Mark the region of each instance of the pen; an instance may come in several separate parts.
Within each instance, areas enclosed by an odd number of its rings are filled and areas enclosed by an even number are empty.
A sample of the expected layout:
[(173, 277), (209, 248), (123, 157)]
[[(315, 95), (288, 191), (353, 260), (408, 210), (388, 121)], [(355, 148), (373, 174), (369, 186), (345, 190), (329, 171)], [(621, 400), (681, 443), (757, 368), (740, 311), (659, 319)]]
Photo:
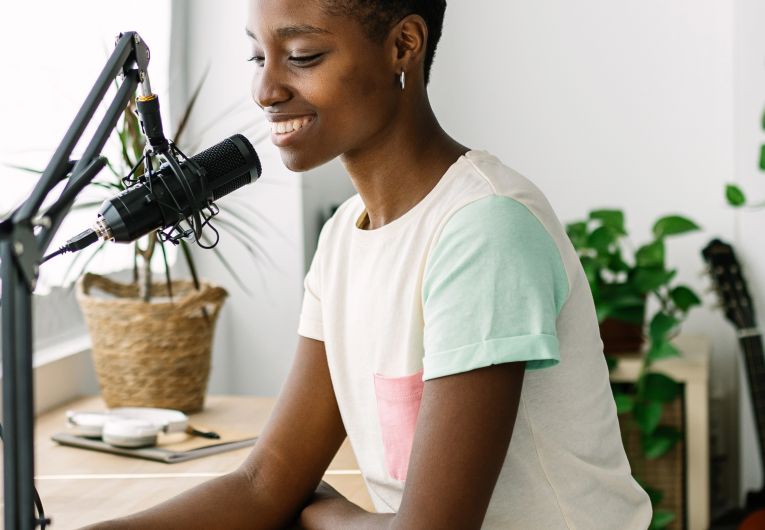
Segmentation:
[(191, 435), (198, 436), (210, 439), (220, 439), (220, 435), (212, 431), (204, 431), (198, 430), (189, 425), (186, 428), (185, 432)]

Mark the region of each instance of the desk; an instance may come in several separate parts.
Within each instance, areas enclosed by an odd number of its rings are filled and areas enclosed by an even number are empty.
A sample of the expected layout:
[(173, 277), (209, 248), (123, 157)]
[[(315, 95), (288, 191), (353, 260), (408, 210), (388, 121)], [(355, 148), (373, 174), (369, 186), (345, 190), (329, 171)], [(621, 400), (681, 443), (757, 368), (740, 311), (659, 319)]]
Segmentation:
[[(62, 446), (50, 440), (52, 433), (64, 431), (66, 410), (105, 410), (105, 405), (99, 397), (89, 397), (76, 400), (38, 417), (36, 424), (36, 484), (47, 514), (53, 518), (53, 530), (66, 530), (76, 528), (101, 520), (127, 515), (159, 503), (216, 476), (232, 471), (245, 459), (251, 448), (244, 448), (175, 464), (167, 464)], [(266, 398), (243, 396), (208, 396), (204, 412), (191, 416), (191, 425), (235, 425), (245, 422), (259, 432), (263, 428), (275, 402), (275, 398)], [(325, 475), (325, 480), (352, 501), (369, 511), (374, 510), (347, 439)]]

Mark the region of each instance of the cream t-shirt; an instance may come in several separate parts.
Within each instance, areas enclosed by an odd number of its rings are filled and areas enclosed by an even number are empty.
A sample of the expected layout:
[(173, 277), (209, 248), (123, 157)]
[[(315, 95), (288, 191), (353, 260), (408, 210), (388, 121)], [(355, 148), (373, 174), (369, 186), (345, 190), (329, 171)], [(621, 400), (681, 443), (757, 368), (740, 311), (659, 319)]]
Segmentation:
[(424, 381), (504, 362), (525, 361), (527, 369), (511, 443), (484, 520), (484, 529), (647, 529), (652, 516), (649, 498), (632, 477), (620, 435), (591, 293), (575, 250), (543, 194), (529, 181), (486, 152), (471, 151), (457, 160), (425, 198), (395, 221), (373, 231), (359, 228), (367, 213), (358, 194), (346, 201), (326, 224), (306, 280), (299, 334), (324, 342), (334, 390), (348, 436), (375, 507), (380, 512), (396, 512), (401, 502)]

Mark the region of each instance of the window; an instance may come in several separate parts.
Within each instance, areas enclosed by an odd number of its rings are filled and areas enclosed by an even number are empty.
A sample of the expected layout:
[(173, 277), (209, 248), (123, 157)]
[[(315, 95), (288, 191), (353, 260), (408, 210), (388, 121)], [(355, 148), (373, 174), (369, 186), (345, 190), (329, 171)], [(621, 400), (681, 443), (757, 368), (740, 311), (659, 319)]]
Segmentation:
[[(0, 57), (4, 82), (0, 84), (0, 113), (3, 125), (0, 129), (0, 215), (8, 212), (30, 193), (39, 175), (10, 166), (43, 169), (60, 142), (113, 49), (116, 36), (122, 31), (137, 31), (151, 49), (150, 75), (153, 89), (160, 95), (165, 115), (169, 107), (167, 94), (170, 58), (170, 2), (139, 0), (129, 2), (100, 2), (80, 0), (42, 0), (34, 2), (12, 2), (5, 5), (0, 20)], [(71, 302), (57, 292), (51, 296), (37, 297), (36, 305), (50, 304), (42, 314), (58, 316), (36, 325), (40, 344), (49, 342), (71, 327), (71, 319), (81, 323), (78, 313), (70, 310)], [(129, 267), (132, 262), (132, 247), (128, 245), (111, 245), (88, 267), (95, 272), (105, 273)], [(37, 294), (45, 294), (63, 283), (65, 274), (75, 256), (67, 255), (58, 257), (43, 265)], [(67, 239), (93, 224), (96, 210), (73, 212), (64, 222), (48, 251), (57, 248)], [(88, 143), (99, 120), (115, 91), (113, 87), (72, 155), (76, 159)], [(112, 160), (116, 154), (113, 145), (103, 153)]]

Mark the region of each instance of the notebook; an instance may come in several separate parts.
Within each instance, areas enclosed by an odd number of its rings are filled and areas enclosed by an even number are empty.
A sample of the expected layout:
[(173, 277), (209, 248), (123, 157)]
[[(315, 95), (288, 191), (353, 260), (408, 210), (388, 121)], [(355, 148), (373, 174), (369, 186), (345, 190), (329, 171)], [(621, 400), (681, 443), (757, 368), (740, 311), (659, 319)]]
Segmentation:
[(255, 445), (257, 436), (244, 436), (240, 433), (227, 433), (218, 431), (221, 436), (220, 440), (212, 440), (182, 433), (176, 433), (167, 435), (160, 433), (157, 445), (151, 447), (137, 448), (127, 448), (115, 447), (104, 442), (100, 439), (88, 438), (63, 432), (52, 435), (52, 440), (62, 445), (98, 451), (130, 457), (139, 458), (168, 463), (182, 462), (210, 455)]

